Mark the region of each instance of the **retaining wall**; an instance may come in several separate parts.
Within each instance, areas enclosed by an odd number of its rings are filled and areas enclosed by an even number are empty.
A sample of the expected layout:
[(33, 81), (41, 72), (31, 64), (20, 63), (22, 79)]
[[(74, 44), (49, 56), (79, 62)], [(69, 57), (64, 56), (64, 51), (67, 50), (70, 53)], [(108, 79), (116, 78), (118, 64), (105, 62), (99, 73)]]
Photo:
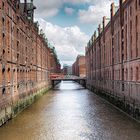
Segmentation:
[(9, 104), (0, 109), (0, 126), (1, 126), (7, 122), (9, 120), (15, 117), (21, 112), (33, 103), (39, 98), (43, 95), (47, 93), (47, 92), (51, 87), (47, 88), (44, 88), (34, 93), (24, 97), (24, 98), (18, 100), (17, 102)]
[(135, 100), (136, 99), (130, 98), (129, 99), (128, 101), (128, 96), (122, 95), (124, 96), (118, 96), (120, 95), (115, 93), (118, 91), (115, 92), (104, 90), (98, 87), (92, 85), (92, 86), (89, 84), (87, 84), (87, 88), (96, 94), (110, 102), (110, 103), (114, 105), (129, 115), (139, 121), (140, 121), (140, 102)]

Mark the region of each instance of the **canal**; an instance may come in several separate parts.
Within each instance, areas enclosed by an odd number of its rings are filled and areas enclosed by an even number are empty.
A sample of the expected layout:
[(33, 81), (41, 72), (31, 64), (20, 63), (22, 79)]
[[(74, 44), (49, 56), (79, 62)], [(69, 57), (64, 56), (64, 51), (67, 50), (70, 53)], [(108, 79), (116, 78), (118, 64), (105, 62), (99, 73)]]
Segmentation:
[(69, 81), (71, 82), (63, 82), (56, 86), (56, 88), (45, 95), (20, 114), (15, 118), (0, 128), (0, 140), (140, 140), (140, 124), (127, 116), (115, 108), (107, 102), (101, 98), (89, 91), (83, 88), (79, 84)]

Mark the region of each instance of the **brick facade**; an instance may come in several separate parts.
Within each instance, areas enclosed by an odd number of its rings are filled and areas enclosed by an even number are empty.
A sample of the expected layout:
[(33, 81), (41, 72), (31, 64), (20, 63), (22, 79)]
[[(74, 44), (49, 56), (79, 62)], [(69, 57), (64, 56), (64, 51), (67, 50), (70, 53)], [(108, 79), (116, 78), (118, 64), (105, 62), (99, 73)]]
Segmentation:
[[(55, 63), (53, 69), (58, 70), (58, 62), (57, 58), (49, 47), (47, 42), (44, 37), (43, 34), (39, 33), (38, 24), (33, 22), (33, 13), (35, 8), (32, 2), (27, 4), (23, 3), (21, 4), (19, 0), (0, 0), (0, 32), (1, 30), (0, 39), (0, 110), (29, 95), (45, 87), (50, 87), (50, 79), (51, 65)], [(54, 61), (52, 62), (52, 58)], [(1, 115), (0, 118), (1, 120)]]
[(50, 60), (50, 72), (53, 73), (61, 73), (61, 65), (58, 59), (57, 58), (56, 52), (55, 52), (54, 48), (52, 49), (50, 49), (50, 55), (51, 53)]
[(86, 77), (86, 67), (85, 60), (85, 56), (78, 55), (76, 60), (72, 67), (73, 75), (75, 75), (81, 77)]
[[(116, 9), (114, 2), (111, 6), (111, 15), (109, 23), (108, 18), (104, 17), (103, 20), (103, 24), (99, 25), (98, 32), (98, 37), (95, 32), (88, 44), (86, 48), (86, 59), (87, 65), (86, 63), (87, 73), (87, 86), (92, 89), (96, 88), (95, 89), (107, 94), (111, 97), (115, 98), (119, 101), (124, 104), (124, 108), (128, 108), (130, 111), (132, 107), (136, 111), (137, 109), (137, 115), (140, 108), (140, 49), (140, 0), (120, 0), (119, 8)], [(131, 110), (132, 115), (134, 115)]]

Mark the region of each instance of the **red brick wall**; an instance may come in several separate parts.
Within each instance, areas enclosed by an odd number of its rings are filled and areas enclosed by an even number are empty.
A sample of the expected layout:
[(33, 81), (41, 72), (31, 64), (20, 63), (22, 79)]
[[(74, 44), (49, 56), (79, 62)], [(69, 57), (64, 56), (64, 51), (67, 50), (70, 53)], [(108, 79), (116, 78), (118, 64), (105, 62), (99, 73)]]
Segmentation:
[[(42, 87), (46, 87), (50, 84), (50, 80), (49, 76), (50, 72), (50, 66), (51, 60), (53, 57), (51, 58), (50, 50), (47, 43), (44, 39), (43, 36), (38, 34), (38, 28), (35, 23), (31, 22), (30, 22), (26, 19), (25, 15), (21, 15), (21, 11), (16, 8), (15, 10), (14, 6), (15, 3), (8, 2), (7, 0), (1, 0), (0, 3), (0, 32), (1, 30), (0, 37), (0, 107), (1, 107), (14, 101), (16, 101), (20, 98), (22, 98), (36, 90), (42, 88)], [(56, 68), (56, 62), (57, 58), (55, 58), (55, 70)]]
[[(125, 0), (122, 5), (120, 2), (120, 7), (116, 13), (114, 13), (115, 9), (114, 4), (112, 4), (112, 13), (110, 18), (110, 22), (104, 27), (104, 24), (102, 31), (98, 33), (98, 37), (94, 34), (88, 44), (86, 48), (86, 56), (87, 82), (88, 86), (92, 87), (93, 86), (104, 90), (114, 95), (119, 97), (119, 98), (127, 100), (127, 101), (132, 100), (138, 103), (140, 100), (140, 96), (138, 95), (140, 92), (140, 44), (140, 5), (138, 0)], [(106, 20), (103, 21), (106, 22)]]
[(75, 62), (72, 67), (72, 69), (73, 73), (72, 71), (73, 75), (75, 75), (81, 77), (86, 77), (86, 67), (85, 60), (85, 56), (78, 56)]

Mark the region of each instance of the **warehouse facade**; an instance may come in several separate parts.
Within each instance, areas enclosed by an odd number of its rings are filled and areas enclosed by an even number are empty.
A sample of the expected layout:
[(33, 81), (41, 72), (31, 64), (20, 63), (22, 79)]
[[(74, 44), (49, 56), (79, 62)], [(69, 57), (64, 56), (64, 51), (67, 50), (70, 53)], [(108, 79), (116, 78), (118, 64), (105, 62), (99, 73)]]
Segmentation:
[(81, 55), (78, 55), (75, 62), (73, 63), (72, 68), (72, 74), (79, 77), (84, 78), (86, 77), (86, 67), (85, 60), (85, 56)]
[[(34, 101), (34, 98), (37, 92), (39, 91), (43, 92), (43, 88), (45, 90), (50, 88), (50, 70), (53, 71), (59, 66), (58, 61), (56, 55), (53, 55), (53, 51), (49, 47), (46, 39), (43, 33), (39, 33), (38, 24), (33, 21), (34, 15), (34, 11), (36, 7), (33, 4), (33, 0), (31, 0), (28, 4), (26, 0), (22, 3), (18, 0), (0, 0), (0, 32), (1, 30), (0, 37), (0, 126), (9, 119), (14, 115), (15, 115), (32, 102)], [(51, 68), (51, 60), (54, 59), (55, 61), (55, 67)]]
[(109, 22), (107, 17), (103, 17), (103, 21), (102, 25), (99, 25), (98, 30), (98, 37), (96, 31), (94, 34), (88, 44), (86, 48), (86, 53), (87, 83), (87, 87), (95, 92), (100, 94), (119, 107), (134, 117), (140, 119), (140, 0), (119, 0), (119, 7), (116, 7), (112, 2), (111, 9), (111, 14)]

